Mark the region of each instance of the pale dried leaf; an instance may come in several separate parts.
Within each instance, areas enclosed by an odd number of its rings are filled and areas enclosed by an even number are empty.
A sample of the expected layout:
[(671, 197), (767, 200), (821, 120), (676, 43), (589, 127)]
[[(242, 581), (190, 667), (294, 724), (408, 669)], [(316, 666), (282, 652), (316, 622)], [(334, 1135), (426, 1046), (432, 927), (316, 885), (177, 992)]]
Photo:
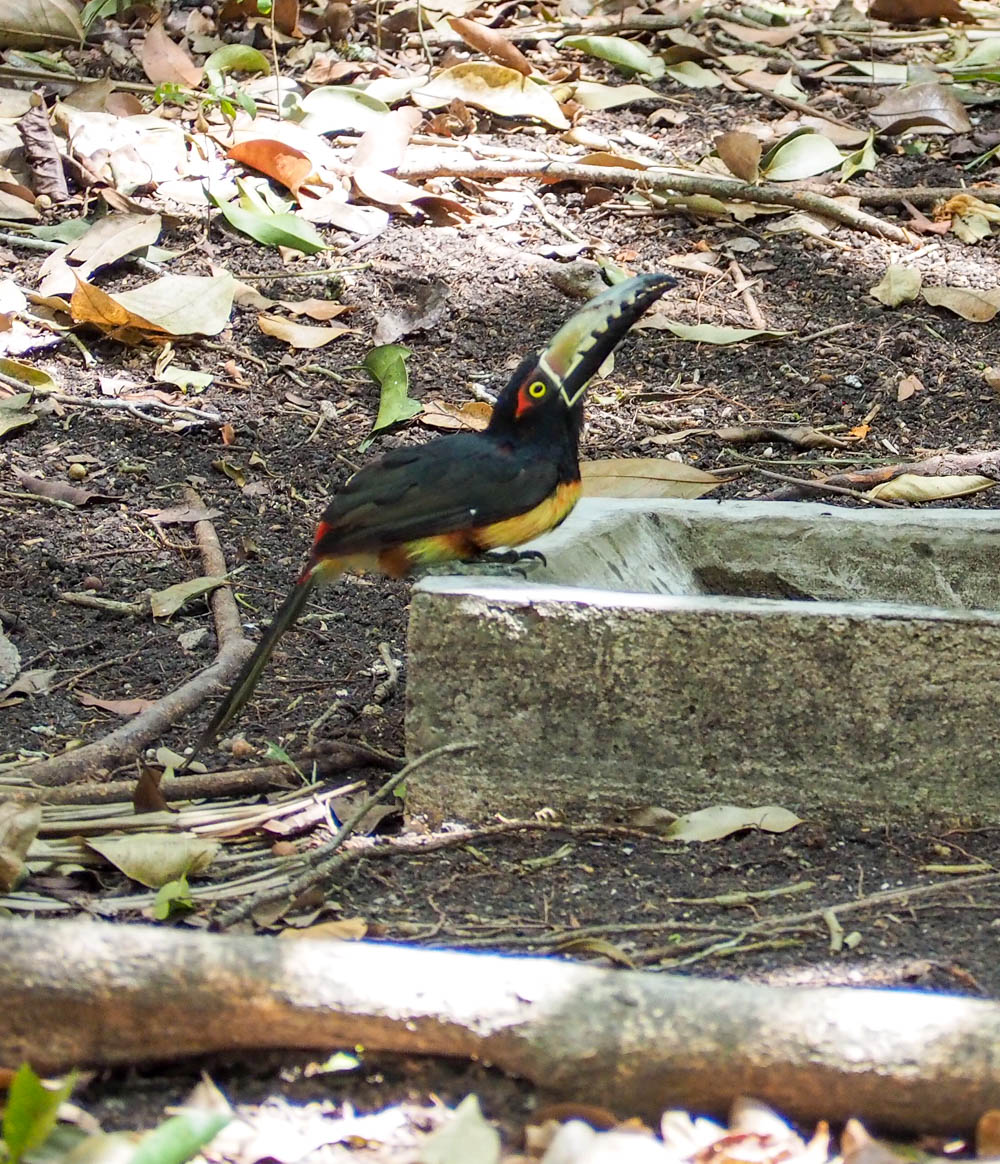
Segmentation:
[(973, 494), (997, 486), (996, 480), (978, 475), (957, 475), (929, 476), (904, 473), (869, 490), (865, 496), (884, 500), (899, 501), (915, 504), (937, 501)]
[(259, 328), (263, 333), (288, 343), (291, 347), (301, 350), (315, 350), (348, 333), (356, 333), (357, 330), (337, 325), (324, 327), (301, 324), (273, 314), (260, 314), (257, 320)]
[(427, 85), (412, 93), (413, 101), (422, 108), (437, 108), (447, 105), (456, 98), (467, 104), (510, 118), (534, 118), (545, 122), (557, 129), (566, 129), (571, 125), (547, 89), (514, 70), (494, 63), (469, 62), (440, 71)]
[(907, 400), (919, 391), (923, 391), (924, 386), (917, 376), (912, 374), (903, 378), (899, 383), (897, 387), (897, 401), (900, 402)]
[(721, 478), (682, 462), (656, 458), (610, 458), (581, 463), (582, 495), (586, 497), (648, 497), (697, 498), (711, 491), (724, 482)]
[(361, 940), (368, 934), (368, 924), (362, 917), (351, 917), (300, 928), (288, 927), (279, 932), (279, 938), (287, 940)]
[(787, 809), (774, 805), (750, 808), (730, 805), (718, 805), (686, 814), (678, 819), (664, 834), (667, 839), (692, 842), (717, 840), (747, 829), (758, 829), (762, 831), (778, 833), (787, 831), (801, 823), (801, 819)]
[(78, 7), (70, 0), (4, 0), (0, 7), (0, 48), (37, 48), (52, 43), (82, 43), (86, 34), (80, 22)]
[(932, 306), (944, 307), (970, 322), (982, 323), (991, 321), (1000, 309), (1000, 290), (986, 291), (946, 286), (923, 287), (922, 294), (925, 301)]
[(149, 888), (156, 889), (183, 876), (200, 872), (209, 866), (219, 850), (220, 842), (184, 833), (135, 833), (123, 836), (104, 836), (88, 839), (87, 844), (128, 877)]
[(915, 268), (890, 263), (879, 283), (870, 289), (870, 294), (887, 307), (896, 307), (903, 303), (915, 300), (919, 294), (922, 280), (921, 272)]

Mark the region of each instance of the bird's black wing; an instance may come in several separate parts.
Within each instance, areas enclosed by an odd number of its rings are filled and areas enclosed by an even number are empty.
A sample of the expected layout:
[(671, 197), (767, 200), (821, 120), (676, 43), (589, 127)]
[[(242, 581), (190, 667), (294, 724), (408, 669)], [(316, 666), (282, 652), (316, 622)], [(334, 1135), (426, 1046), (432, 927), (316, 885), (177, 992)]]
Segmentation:
[(375, 553), (415, 539), (479, 527), (520, 515), (540, 504), (556, 489), (559, 479), (559, 465), (543, 455), (531, 455), (526, 449), (504, 444), (481, 434), (459, 433), (416, 446), (396, 449), (357, 472), (333, 499), (324, 512), (317, 543), (325, 554)]

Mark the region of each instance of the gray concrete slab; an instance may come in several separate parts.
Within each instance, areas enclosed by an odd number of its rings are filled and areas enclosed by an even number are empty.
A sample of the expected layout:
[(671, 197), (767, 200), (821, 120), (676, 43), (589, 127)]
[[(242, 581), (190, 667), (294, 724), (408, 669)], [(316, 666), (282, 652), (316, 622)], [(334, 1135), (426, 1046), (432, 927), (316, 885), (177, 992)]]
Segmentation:
[(473, 740), (477, 750), (446, 757), (416, 773), (408, 787), (408, 811), (433, 819), (483, 819), (496, 812), (520, 816), (548, 804), (572, 816), (609, 819), (636, 805), (661, 804), (681, 811), (715, 802), (780, 803), (801, 813), (849, 804), (883, 810), (996, 815), (1000, 796), (1000, 515), (990, 511), (862, 511), (810, 504), (700, 502), (582, 502), (564, 526), (533, 545), (547, 554), (547, 564), (528, 579), (455, 576), (424, 579), (414, 591), (410, 625), (407, 736), (411, 755), (452, 740)]

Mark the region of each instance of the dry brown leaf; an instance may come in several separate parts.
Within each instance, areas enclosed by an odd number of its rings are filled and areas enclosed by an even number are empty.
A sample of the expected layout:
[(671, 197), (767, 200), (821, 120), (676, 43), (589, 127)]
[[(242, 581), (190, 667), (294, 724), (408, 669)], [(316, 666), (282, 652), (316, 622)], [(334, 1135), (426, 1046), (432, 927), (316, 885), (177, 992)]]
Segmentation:
[(848, 443), (809, 426), (801, 425), (788, 427), (748, 426), (724, 427), (715, 430), (715, 434), (719, 439), (728, 443), (759, 443), (767, 441), (779, 441), (791, 444), (801, 448), (848, 448)]
[(492, 412), (491, 406), (482, 401), (470, 401), (458, 406), (437, 400), (424, 402), (423, 411), (417, 419), (424, 425), (441, 430), (463, 430), (483, 431), (487, 428)]
[(95, 707), (126, 718), (131, 717), (155, 705), (156, 701), (142, 698), (138, 698), (123, 700), (106, 700), (85, 692), (77, 690), (75, 694), (80, 704), (85, 707)]
[(981, 1160), (1000, 1157), (1000, 1110), (990, 1109), (982, 1114), (977, 1122), (975, 1138), (976, 1154), (977, 1158)]
[(328, 327), (316, 327), (297, 323), (272, 314), (260, 314), (257, 321), (261, 331), (288, 344), (294, 348), (302, 350), (312, 350), (322, 347), (345, 334), (352, 332), (356, 333), (357, 329), (336, 326)]
[(963, 105), (950, 89), (935, 82), (901, 87), (892, 91), (883, 101), (869, 110), (869, 116), (873, 124), (883, 133), (891, 135), (924, 126), (951, 133), (967, 133), (973, 128)]
[(524, 55), (506, 36), (494, 29), (462, 17), (451, 17), (448, 22), (452, 29), (471, 47), (500, 63), (519, 72), (526, 77), (531, 75), (532, 67)]
[(50, 123), (48, 111), (44, 103), (40, 103), (22, 116), (17, 123), (17, 129), (22, 139), (25, 157), (33, 175), (35, 193), (48, 195), (54, 202), (63, 202), (70, 196), (59, 149)]
[(344, 313), (355, 310), (354, 306), (338, 303), (331, 300), (311, 298), (302, 301), (284, 300), (276, 301), (293, 315), (305, 315), (312, 319), (319, 321), (327, 321)]
[(927, 20), (945, 19), (955, 23), (977, 23), (977, 19), (968, 12), (955, 0), (872, 0), (869, 10), (869, 16), (874, 19), (900, 24), (912, 24)]
[(225, 156), (259, 171), (282, 184), (298, 199), (300, 188), (313, 173), (313, 165), (305, 153), (278, 140), (259, 138), (238, 143), (231, 148)]
[(157, 19), (150, 26), (137, 49), (137, 55), (147, 77), (152, 84), (179, 84), (195, 89), (201, 84), (203, 69), (196, 65), (187, 52), (166, 34), (161, 21)]
[(947, 233), (950, 228), (950, 222), (946, 220), (936, 222), (929, 219), (917, 208), (907, 200), (901, 199), (902, 204), (910, 215), (910, 220), (906, 224), (907, 228), (918, 233), (929, 233), (942, 234)]
[(785, 26), (765, 27), (751, 27), (727, 21), (717, 21), (717, 26), (738, 40), (748, 43), (759, 43), (771, 46), (780, 47), (796, 37), (806, 27), (805, 23), (798, 23)]
[(970, 322), (982, 323), (991, 321), (1000, 309), (1000, 290), (985, 291), (946, 286), (924, 287), (921, 293), (925, 301), (932, 306), (942, 306)]
[(70, 314), (75, 322), (90, 323), (114, 338), (127, 343), (138, 343), (146, 339), (168, 336), (170, 332), (129, 311), (95, 285), (77, 279), (70, 303)]
[(950, 499), (971, 494), (996, 487), (997, 481), (980, 475), (972, 474), (932, 476), (903, 473), (866, 491), (866, 496), (876, 499), (907, 502), (911, 505)]
[(632, 157), (613, 153), (609, 151), (596, 151), (579, 159), (580, 164), (591, 166), (645, 170), (655, 163)]
[(762, 149), (760, 140), (753, 134), (734, 130), (717, 136), (714, 141), (715, 150), (730, 172), (743, 181), (751, 183), (756, 182), (759, 175), (759, 165)]
[(0, 804), (0, 892), (6, 893), (15, 887), (25, 873), (25, 860), (29, 849), (36, 836), (42, 820), (41, 806), (23, 804), (16, 801), (8, 801)]
[(77, 507), (82, 507), (93, 501), (101, 501), (112, 502), (121, 500), (120, 496), (105, 495), (73, 486), (61, 481), (39, 478), (27, 473), (15, 471), (21, 488), (36, 495), (66, 502)]
[(723, 479), (684, 463), (666, 459), (648, 458), (625, 459), (610, 458), (581, 463), (582, 497), (652, 497), (697, 498), (722, 484)]
[(923, 391), (924, 386), (917, 376), (911, 374), (903, 378), (899, 383), (897, 387), (897, 401), (902, 402), (912, 397), (919, 391)]
[(320, 923), (302, 928), (289, 927), (280, 931), (279, 938), (289, 940), (331, 940), (359, 940), (365, 937), (368, 931), (368, 923), (361, 916)]

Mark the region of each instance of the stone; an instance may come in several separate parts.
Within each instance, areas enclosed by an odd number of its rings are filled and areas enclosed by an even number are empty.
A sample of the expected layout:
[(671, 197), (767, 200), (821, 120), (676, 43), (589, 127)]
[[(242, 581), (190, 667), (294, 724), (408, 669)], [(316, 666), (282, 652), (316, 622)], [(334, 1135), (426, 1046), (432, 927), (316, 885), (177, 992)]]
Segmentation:
[(434, 577), (420, 581), (413, 595), (409, 640), (407, 743), (411, 757), (447, 742), (469, 740), (476, 749), (442, 757), (418, 770), (407, 782), (407, 812), (431, 820), (526, 816), (547, 805), (569, 819), (621, 820), (630, 809), (659, 804), (679, 812), (718, 803), (779, 804), (800, 814), (851, 806), (897, 813), (940, 811), (968, 816), (995, 816), (1000, 791), (1000, 521), (992, 511), (853, 510), (820, 504), (637, 500), (582, 502), (563, 526), (530, 546), (546, 554), (547, 564), (523, 578)]

